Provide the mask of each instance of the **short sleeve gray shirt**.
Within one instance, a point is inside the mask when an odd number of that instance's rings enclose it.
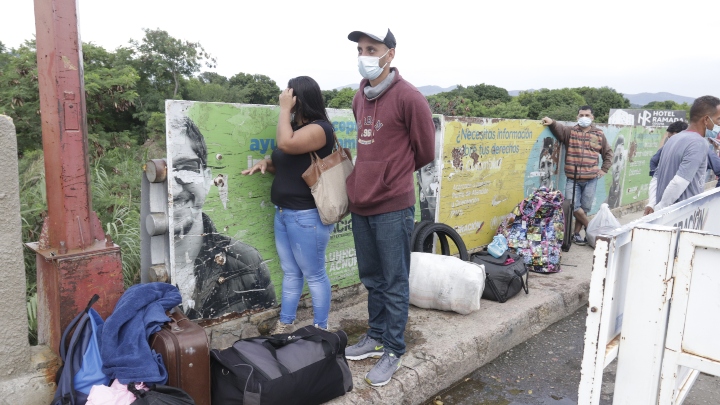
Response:
[[[688,181],[689,185],[676,202],[681,201],[703,192],[705,176],[707,168],[707,141],[696,132],[688,131],[683,131],[671,137],[664,145],[658,166],[654,176],[657,180],[657,201],[661,200],[664,192],[671,180],[677,175]]]

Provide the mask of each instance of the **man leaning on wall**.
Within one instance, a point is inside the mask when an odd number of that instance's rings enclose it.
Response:
[[[598,180],[608,173],[613,160],[613,152],[602,130],[592,124],[594,119],[592,107],[587,105],[580,107],[578,113],[578,123],[573,126],[565,126],[548,117],[542,118],[542,124],[549,127],[550,131],[559,141],[565,145],[566,152],[565,163],[565,173],[567,178],[565,198],[571,198],[575,187],[574,216],[576,220],[574,230],[573,243],[580,245],[587,245],[586,238],[580,236],[580,231],[584,226],[586,230],[589,222],[587,215],[593,207]],[[598,168],[600,155],[602,158],[602,167]]]
[[[669,138],[663,147],[658,164],[649,187],[649,199],[644,214],[649,214],[701,193],[704,189],[705,176],[708,165],[708,146],[705,137],[715,138],[720,130],[720,99],[713,96],[704,96],[695,100],[690,110],[690,123],[687,129]]]
[[[415,193],[412,173],[434,160],[435,128],[426,98],[411,84],[402,78],[398,70],[389,66],[395,55],[396,39],[388,28],[371,31],[352,31],[347,38],[357,43],[359,72],[364,77],[353,100],[352,106],[358,129],[357,156],[355,168],[347,180],[347,186],[360,279],[368,291],[369,329],[359,342],[346,348],[346,357],[352,361],[372,357],[381,358],[364,378],[372,386],[386,385],[400,366],[400,358],[405,352],[404,333],[408,318],[409,297],[410,238],[414,224]]]

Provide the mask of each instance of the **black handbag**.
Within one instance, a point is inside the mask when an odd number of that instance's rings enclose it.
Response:
[[[179,388],[158,384],[151,385],[149,391],[135,389],[135,383],[129,383],[127,386],[128,390],[135,395],[136,399],[131,405],[195,405],[194,401],[186,392]]]
[[[503,303],[514,296],[522,290],[527,294],[529,293],[528,284],[528,272],[522,258],[508,250],[503,255],[498,258],[492,257],[486,250],[472,255],[471,260],[476,263],[484,265],[486,276],[486,284],[481,298]],[[515,262],[505,265],[508,258],[512,258]]]

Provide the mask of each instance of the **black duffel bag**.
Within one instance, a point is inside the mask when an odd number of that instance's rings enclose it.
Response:
[[[186,392],[179,388],[158,384],[154,384],[150,386],[148,391],[135,389],[135,383],[127,383],[127,388],[137,399],[130,405],[195,405],[194,400]]]
[[[347,336],[344,331],[330,332],[307,326],[292,333],[238,340],[229,348],[222,350],[211,349],[212,405],[223,405],[321,404],[352,390],[352,376],[345,357],[345,348],[347,344]]]
[[[482,251],[471,256],[471,261],[485,266],[486,281],[483,293],[482,298],[503,303],[514,296],[522,290],[527,294],[529,293],[528,286],[528,272],[521,257],[507,250],[501,257],[495,258],[486,251]],[[505,266],[508,258],[512,258],[514,262]]]

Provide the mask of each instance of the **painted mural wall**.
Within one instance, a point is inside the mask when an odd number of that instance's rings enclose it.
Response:
[[[180,288],[183,299],[183,307],[191,318],[213,318],[227,313],[274,306],[280,299],[282,272],[276,252],[273,231],[274,206],[270,200],[270,190],[273,174],[245,176],[240,173],[260,160],[269,157],[275,147],[275,134],[279,111],[278,107],[183,101],[168,101],[166,105],[167,135],[167,158],[171,173],[168,179],[170,228],[175,232],[171,236],[171,281]],[[327,251],[327,269],[333,285],[342,288],[359,282],[349,216],[335,226]],[[350,149],[354,156],[356,148],[356,126],[351,110],[328,110],[341,145]],[[190,147],[194,142],[188,135],[194,133],[196,139],[202,137],[206,146],[205,151]],[[202,154],[206,154],[206,165],[202,164]]]
[[[520,201],[541,186],[564,191],[566,180],[563,161],[563,148],[546,127],[535,120],[510,120],[477,118],[445,117],[443,156],[438,222],[446,223],[458,231],[469,248],[481,246],[490,242],[502,220]],[[656,127],[600,125],[614,153],[610,172],[599,182],[591,214],[595,213],[605,201],[612,208],[648,199],[649,161],[657,150],[665,129]],[[576,123],[563,123],[570,126]]]
[[[275,248],[273,229],[274,207],[269,198],[273,174],[244,176],[240,173],[273,152],[279,107],[183,101],[167,101],[167,162],[172,171],[168,178],[170,229],[171,280],[181,291],[184,308],[191,318],[213,318],[227,313],[276,306],[281,292],[282,273]],[[450,225],[461,234],[469,250],[490,242],[503,218],[524,198],[540,186],[565,190],[562,148],[550,132],[537,121],[433,116],[436,129],[436,160],[416,173],[416,220],[433,220]],[[615,153],[610,172],[599,182],[591,215],[606,201],[612,208],[647,199],[649,180],[649,160],[656,151],[665,129],[637,126],[600,125]],[[339,288],[359,283],[350,216],[335,225],[327,251],[327,270],[332,284]],[[351,110],[329,110],[329,114],[341,145],[350,149],[355,157],[357,129]]]

